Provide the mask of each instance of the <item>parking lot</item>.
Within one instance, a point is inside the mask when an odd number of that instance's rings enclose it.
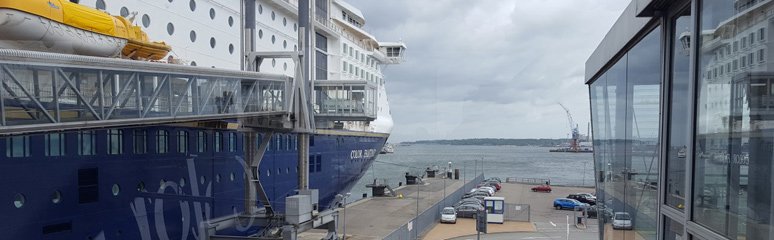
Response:
[[[498,233],[489,232],[490,234],[482,235],[482,239],[554,239],[558,240],[567,238],[568,227],[567,220],[569,216],[570,220],[569,229],[570,239],[576,239],[580,240],[591,239],[595,240],[599,238],[599,227],[597,219],[588,219],[585,229],[577,228],[573,221],[575,211],[569,210],[556,210],[553,206],[553,201],[555,198],[564,197],[572,193],[593,192],[594,188],[572,187],[552,186],[552,192],[548,193],[544,192],[533,192],[529,189],[535,185],[509,183],[503,183],[501,191],[495,195],[504,197],[506,203],[515,204],[529,204],[531,209],[530,224],[533,227],[524,227],[522,223],[516,224],[511,228],[501,228],[504,226],[498,226]],[[475,229],[467,231],[459,231],[466,227],[460,225],[457,231],[464,235],[446,239],[475,239]],[[438,228],[449,228],[448,224],[437,226],[426,235],[425,239],[430,239],[430,234]]]

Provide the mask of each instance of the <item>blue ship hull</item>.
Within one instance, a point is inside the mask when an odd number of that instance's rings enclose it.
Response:
[[[168,126],[129,128],[33,135],[0,138],[0,214],[0,239],[202,239],[203,230],[199,226],[200,222],[243,212],[245,203],[244,141],[243,134],[231,130]],[[387,135],[366,135],[340,131],[335,134],[315,134],[310,137],[310,188],[319,190],[321,210],[330,208],[336,194],[348,192],[369,167],[386,141]],[[296,134],[275,134],[259,167],[259,178],[276,212],[283,213],[285,197],[294,195],[298,185]],[[233,232],[243,235],[254,234],[260,229],[236,227]]]

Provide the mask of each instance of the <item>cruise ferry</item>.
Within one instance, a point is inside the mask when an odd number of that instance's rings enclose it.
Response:
[[[333,208],[364,174],[385,144],[393,126],[382,71],[385,66],[402,62],[406,48],[402,42],[380,42],[362,27],[366,24],[364,13],[342,0],[312,0],[313,52],[309,110],[314,114],[313,129],[302,134],[272,120],[252,122],[258,141],[250,141],[244,122],[229,114],[236,102],[262,110],[288,104],[269,97],[258,103],[234,100],[234,92],[198,84],[213,73],[291,79],[298,78],[298,62],[291,58],[265,58],[252,62],[245,57],[247,47],[265,55],[299,52],[299,4],[297,0],[256,0],[254,22],[246,23],[244,0],[71,0],[0,0],[0,52],[49,61],[53,59],[100,66],[105,71],[136,71],[130,75],[99,73],[98,93],[77,92],[88,79],[87,70],[72,72],[68,62],[43,67],[33,64],[7,64],[1,59],[0,129],[32,129],[0,136],[0,213],[0,239],[208,239],[213,235],[247,236],[265,235],[271,228],[246,225],[222,229],[213,220],[265,211],[284,213],[287,197],[298,194],[300,171],[308,171],[308,188],[318,190],[319,202],[316,212]],[[139,124],[132,118],[163,112],[167,103],[169,115],[187,108],[191,113],[205,108],[208,100],[212,105],[207,120]],[[257,93],[284,96],[289,88],[256,83]],[[299,166],[299,156],[307,145],[296,144],[303,134],[308,136],[308,166]],[[141,69],[168,69],[178,75],[170,77],[151,77]],[[250,171],[247,152],[260,151],[260,165]],[[206,104],[200,109],[194,103],[194,91]],[[111,115],[122,119],[89,125]],[[233,86],[239,91],[252,93],[251,86]],[[259,182],[261,196],[252,189],[251,182]],[[253,62],[258,75],[245,69]],[[131,106],[140,107],[145,111],[125,111]],[[111,101],[122,106],[106,107]],[[27,76],[35,81],[20,81]],[[218,114],[232,117],[221,119]]]

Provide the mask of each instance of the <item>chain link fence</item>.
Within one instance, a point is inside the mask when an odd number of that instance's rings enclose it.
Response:
[[[416,239],[424,234],[440,220],[440,213],[443,208],[450,205],[458,200],[471,189],[484,180],[484,176],[482,174],[467,183],[459,189],[451,193],[447,194],[447,198],[435,204],[421,213],[416,217],[412,219],[407,223],[401,226],[385,237],[384,239],[391,240],[403,240]]]
[[[530,214],[530,204],[513,204],[505,203],[504,219],[508,221],[513,221],[530,222],[531,215]]]

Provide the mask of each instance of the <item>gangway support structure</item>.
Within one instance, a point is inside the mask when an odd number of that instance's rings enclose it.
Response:
[[[89,128],[131,126],[258,117],[283,116],[287,117],[291,114],[287,92],[291,78],[281,75],[138,61],[5,49],[0,49],[0,135]]]

